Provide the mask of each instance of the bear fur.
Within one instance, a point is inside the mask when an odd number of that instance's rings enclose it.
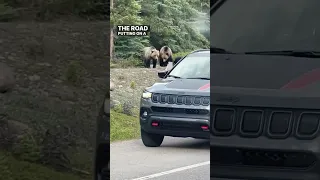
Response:
[[[172,53],[171,47],[170,49],[168,46],[164,46],[160,49],[159,56],[159,63],[161,67],[166,67],[168,64],[168,62],[173,62]]]
[[[143,50],[144,55],[143,57],[144,65],[146,68],[150,68],[151,62],[152,60],[153,68],[156,68],[157,62],[159,58],[159,52],[155,47],[151,46],[152,47],[145,47]]]

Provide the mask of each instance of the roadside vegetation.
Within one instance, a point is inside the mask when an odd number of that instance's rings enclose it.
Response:
[[[111,129],[110,136],[110,141],[112,142],[124,140],[139,138],[140,134],[140,130],[139,123],[137,115],[127,115],[122,112],[124,111],[111,110],[111,118],[112,120],[110,125]]]

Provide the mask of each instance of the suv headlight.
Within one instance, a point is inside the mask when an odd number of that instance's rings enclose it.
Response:
[[[152,93],[145,90],[142,94],[142,98],[147,99],[148,99],[152,97]]]

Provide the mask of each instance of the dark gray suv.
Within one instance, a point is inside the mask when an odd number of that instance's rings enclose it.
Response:
[[[189,137],[209,139],[210,99],[210,51],[206,49],[193,52],[183,58],[168,72],[159,72],[158,74],[161,80],[150,87],[146,88],[141,97],[140,114],[141,136],[144,145],[148,147],[155,147],[160,146],[165,136],[182,137]]]
[[[211,78],[211,110],[212,114],[210,139],[211,151],[211,178],[258,180],[320,180],[320,174],[320,37],[320,23],[315,18],[320,16],[320,0],[223,0],[215,3],[211,13]]]

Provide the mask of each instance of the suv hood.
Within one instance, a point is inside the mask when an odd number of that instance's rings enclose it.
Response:
[[[245,55],[223,54],[211,54],[211,75],[212,79],[211,96],[211,103],[223,105],[260,106],[270,107],[307,108],[319,108],[320,98],[320,58],[305,58],[285,56],[257,55]]]
[[[176,94],[183,95],[181,94],[190,95],[196,95],[209,96],[210,94],[210,82],[209,80],[189,79],[181,79],[167,78],[167,79],[160,80],[162,81],[156,83],[152,86],[146,89],[150,92],[157,93]]]

